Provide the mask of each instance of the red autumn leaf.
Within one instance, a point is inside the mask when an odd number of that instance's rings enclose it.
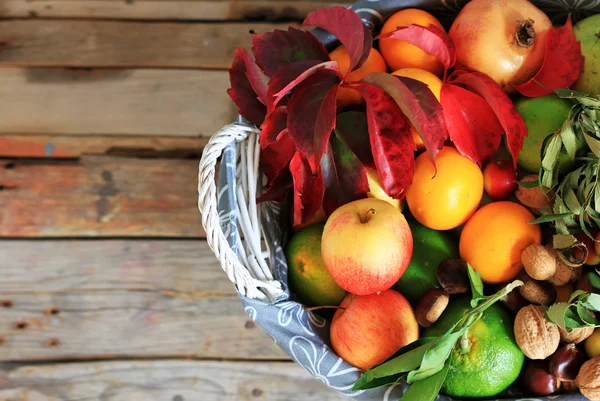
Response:
[[[360,17],[352,10],[342,6],[332,6],[318,9],[308,14],[303,23],[304,26],[314,26],[324,30],[332,34],[338,39],[348,52],[350,56],[350,67],[348,73],[360,67],[366,60],[370,52],[372,45],[372,33],[364,24]]]
[[[279,106],[272,113],[267,116],[261,126],[261,130],[259,138],[261,149],[265,149],[267,146],[276,141],[279,135],[287,126],[287,106]]]
[[[443,83],[441,91],[441,99],[444,117],[448,128],[450,139],[461,154],[481,166],[494,155],[500,144],[503,132],[503,128],[488,103],[480,96],[468,90],[453,84]]]
[[[383,89],[371,84],[363,83],[354,83],[351,88],[358,90],[365,100],[366,106],[371,149],[377,170],[382,180],[383,188],[389,196],[401,200],[405,195],[405,191],[411,184],[415,166],[414,153],[416,148],[411,131],[410,123],[394,99]]]
[[[305,156],[313,172],[317,172],[321,158],[325,152],[331,132],[335,126],[336,118],[336,97],[340,79],[336,72],[328,69],[320,69],[297,86],[288,103],[288,115],[287,124],[289,132],[294,140],[297,151]]]
[[[382,89],[393,98],[410,122],[415,128],[421,137],[432,160],[434,160],[438,152],[443,146],[448,134],[441,105],[436,98],[427,85],[421,82],[410,78],[393,76],[389,74],[385,73],[374,72],[367,75],[362,81],[378,87]]]
[[[252,88],[255,92],[259,101],[263,104],[267,106],[267,83],[268,79],[263,73],[256,63],[254,59],[250,56],[246,50],[242,50],[244,61],[246,68],[246,76]]]
[[[321,61],[326,61],[330,60],[328,53],[320,41],[310,32],[289,27],[287,31],[277,29],[263,34],[256,34],[252,35],[252,51],[256,58],[257,63],[264,72],[270,77],[283,65],[289,64],[300,61],[312,60]]]
[[[264,193],[257,198],[257,203],[260,203],[268,201],[282,202],[286,199],[289,192],[292,188],[293,182],[292,176],[289,168],[285,168],[279,172],[266,189]]]
[[[374,167],[374,162],[370,144],[367,117],[365,111],[345,111],[337,114],[336,121],[335,134],[359,159],[366,167]]]
[[[366,197],[369,186],[366,169],[355,154],[337,137],[332,136],[327,150],[320,163],[325,187],[325,193],[323,201],[323,207],[327,215],[331,214],[336,209],[340,206],[349,202]]]
[[[230,82],[231,86],[227,92],[238,108],[238,113],[253,124],[260,126],[266,114],[266,106],[260,102],[253,86],[249,81],[249,77],[255,78],[254,70],[252,66],[254,62],[248,54],[246,50],[242,48],[237,48],[235,52],[234,58],[232,66],[229,70]],[[262,90],[260,83],[256,80],[253,85]],[[248,74],[248,65],[250,65],[251,74]]]
[[[579,78],[582,68],[584,60],[581,50],[580,42],[578,42],[572,29],[572,22],[569,14],[566,24],[559,28],[553,28],[547,34],[544,58],[542,65],[540,69],[533,78],[522,84],[513,87],[523,95],[529,97],[539,97],[552,94],[555,89],[566,88],[570,86]]]
[[[294,142],[287,129],[283,129],[277,137],[275,141],[271,143],[262,150],[260,161],[260,165],[267,178],[269,183],[279,174],[281,170],[287,167],[296,151]]]
[[[402,40],[416,46],[437,58],[445,67],[446,70],[452,67],[456,61],[456,54],[455,47],[449,35],[443,30],[434,25],[430,25],[427,27],[415,24],[408,25],[410,26],[399,27],[394,31],[385,34],[379,35],[376,39],[392,38]]]
[[[507,137],[507,143],[513,159],[514,166],[516,169],[518,156],[522,148],[524,139],[527,135],[527,127],[521,115],[518,111],[509,97],[495,81],[485,74],[475,71],[464,71],[453,74],[450,78],[449,82],[466,86],[469,89],[484,98],[495,114],[503,129]]]
[[[314,175],[308,160],[301,154],[296,152],[290,164],[290,169],[293,179],[293,187],[294,191],[293,200],[293,225],[296,226],[300,224],[308,222],[316,213],[322,205],[325,190],[323,176],[320,172]]]
[[[322,62],[310,61],[302,61],[283,66],[274,74],[269,83],[267,97],[269,102],[267,104],[267,114],[270,114],[283,98],[295,87],[316,72],[322,69],[328,69],[335,71],[339,74],[338,63],[334,61]]]

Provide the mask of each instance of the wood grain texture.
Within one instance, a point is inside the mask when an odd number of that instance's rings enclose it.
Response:
[[[15,159],[0,159],[0,236],[8,237],[121,236],[199,237],[204,236],[197,204],[197,177],[198,161],[192,160],[157,159],[144,159],[96,156],[90,156],[73,163],[57,163],[22,161]]]
[[[251,37],[250,30],[260,33],[280,29],[286,29],[291,24],[239,23],[206,23],[194,24],[109,21],[44,20],[9,20],[0,22],[0,66],[73,67],[114,67],[127,68],[134,67],[205,68],[228,69],[231,65],[235,50],[238,46],[251,48]]]
[[[348,399],[312,377],[299,366],[289,362],[276,362],[268,363],[189,361],[166,360],[162,361],[134,362],[127,361],[92,363],[79,363],[24,367],[0,372],[0,399],[14,401],[73,401],[77,400],[96,401],[298,401],[343,401]]]
[[[237,21],[252,20],[288,20],[301,21],[310,12],[320,7],[336,4],[347,6],[353,3],[348,1],[262,0],[239,0],[235,1],[221,0],[214,1],[192,0],[164,0],[160,1],[146,0],[127,1],[119,0],[3,0],[0,4],[0,17],[13,18],[41,17],[46,18],[82,18],[91,19],[98,18],[125,19],[202,21],[217,20]]]
[[[227,71],[138,69],[90,69],[0,68],[0,108],[4,117],[0,120],[0,133],[19,134],[56,134],[178,136],[209,137],[225,125],[235,120],[237,109],[225,91],[229,88],[229,76]]]
[[[0,157],[27,158],[77,158],[83,155],[103,155],[172,158],[200,159],[203,147],[208,143],[206,138],[149,137],[139,136],[135,137],[107,136],[76,136],[54,135],[1,135],[0,140]]]

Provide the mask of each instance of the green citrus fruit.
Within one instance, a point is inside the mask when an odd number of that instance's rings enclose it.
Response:
[[[584,57],[584,63],[582,72],[577,82],[573,85],[573,89],[593,95],[600,95],[600,13],[586,18],[577,23],[573,29],[576,38],[581,44],[581,50]]]
[[[288,271],[289,285],[302,303],[314,306],[330,305],[338,306],[348,293],[338,286],[326,269],[321,254],[321,240],[324,224],[313,224],[295,233],[286,247],[285,253],[288,264]]]
[[[484,312],[482,318],[473,324],[468,331],[469,346],[464,353],[458,343],[453,350],[450,357],[451,366],[441,391],[445,394],[452,397],[492,397],[507,389],[518,377],[521,371],[525,357],[515,341],[513,330],[514,318],[497,302]],[[470,298],[462,297],[452,301],[439,320],[430,328],[424,331],[424,337],[435,336],[440,336],[462,317],[465,311],[470,308]]]
[[[528,136],[524,138],[523,146],[518,158],[519,165],[526,170],[533,173],[539,173],[541,165],[541,150],[544,139],[559,129],[567,118],[573,104],[572,102],[566,99],[561,99],[554,95],[543,96],[545,97],[531,98],[522,97],[515,101],[515,106],[523,118],[528,130]],[[571,167],[572,163],[568,155],[565,153],[559,156],[560,171],[565,171]]]
[[[458,250],[458,241],[451,231],[437,231],[425,226],[413,219],[409,219],[408,224],[412,233],[413,239],[413,254],[408,267],[398,282],[394,285],[394,289],[406,297],[411,304],[415,305],[424,293],[433,288],[439,288],[440,286],[437,280],[437,268],[442,261],[447,259],[459,257]]]

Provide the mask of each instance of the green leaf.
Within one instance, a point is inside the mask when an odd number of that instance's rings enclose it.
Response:
[[[345,111],[337,114],[336,121],[335,134],[365,165],[373,165],[373,158],[371,150],[366,112],[354,111]]]
[[[598,294],[587,294],[586,296],[581,299],[581,301],[582,305],[591,310],[600,312],[600,295]]]
[[[437,373],[425,379],[413,383],[404,394],[401,399],[403,401],[433,401],[437,396],[447,376],[447,374],[450,368],[450,363],[446,362],[441,370]]]
[[[402,348],[398,352],[400,355],[366,371],[353,386],[353,391],[369,389],[393,383],[398,380],[397,376],[403,373],[408,372],[419,367],[424,355],[431,347],[435,338],[429,337],[424,337]],[[390,381],[381,380],[386,378]]]
[[[584,134],[584,138],[587,144],[590,149],[594,154],[596,157],[600,157],[600,140],[594,138],[588,134],[586,134],[588,133]]]
[[[475,308],[480,300],[485,298],[484,293],[484,286],[481,277],[480,273],[475,271],[470,264],[467,264],[468,273],[468,277],[470,282],[472,295],[471,307]]]
[[[571,303],[575,302],[577,298],[579,298],[583,296],[588,295],[588,293],[582,290],[575,290],[571,295],[568,302]]]
[[[535,188],[539,187],[539,180],[537,181],[517,181],[517,184],[522,187],[525,188],[532,189],[530,188]]]
[[[576,156],[577,146],[577,138],[571,121],[566,119],[561,127],[560,132],[561,140],[571,160],[574,161]]]
[[[560,152],[562,143],[560,135],[553,135],[547,143],[542,161],[542,168],[545,170],[551,171],[555,168]]]
[[[455,332],[446,332],[424,355],[423,360],[419,369],[408,372],[407,381],[409,384],[419,380],[423,380],[441,371],[445,364],[458,340],[467,329],[467,327],[462,327],[461,329]]]
[[[600,323],[590,312],[583,304],[579,303],[576,306],[577,313],[582,323],[586,325],[593,326],[600,324]]]
[[[589,273],[587,276],[592,286],[593,287],[598,290],[600,290],[600,276],[599,274]]]
[[[571,303],[561,302],[560,303],[556,303],[549,307],[546,312],[547,320],[557,325],[564,330],[567,330],[565,319],[565,314],[569,307]]]
[[[532,221],[528,222],[528,224],[533,224],[531,225],[553,222],[557,220],[563,219],[566,217],[574,216],[575,214],[571,212],[565,212],[567,213],[552,214],[548,214],[542,215],[536,219]]]
[[[565,313],[565,318],[566,330],[569,334],[572,330],[572,329],[579,328],[587,327],[587,325],[580,322],[579,317],[572,307],[570,307]]]

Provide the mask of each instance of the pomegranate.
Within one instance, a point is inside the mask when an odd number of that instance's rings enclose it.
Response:
[[[552,23],[546,14],[527,0],[472,0],[465,5],[452,24],[449,33],[455,45],[457,54],[457,67],[465,67],[485,73],[493,79],[508,93],[515,92],[511,85],[518,85],[527,81],[535,75],[543,63],[547,33],[552,29]]]

